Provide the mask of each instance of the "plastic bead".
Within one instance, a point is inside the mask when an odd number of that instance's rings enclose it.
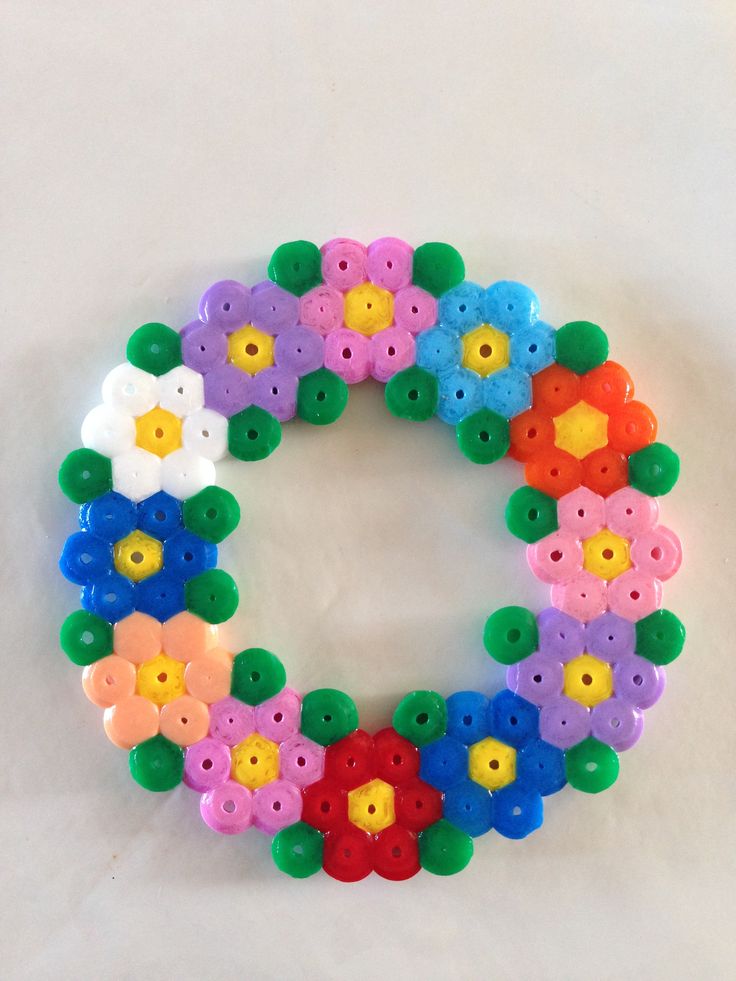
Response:
[[[252,825],[253,797],[249,790],[232,780],[228,780],[203,794],[200,803],[200,811],[203,821],[213,830],[222,834],[241,834]]]
[[[136,664],[152,659],[162,651],[162,631],[160,622],[143,613],[137,611],[118,621],[114,627],[113,641],[115,653]]]
[[[229,419],[245,408],[249,403],[250,399],[249,395],[252,378],[234,365],[229,363],[217,367],[209,371],[204,378],[205,401],[206,407]]]
[[[272,741],[257,733],[253,733],[232,749],[232,775],[234,780],[252,790],[265,786],[275,780],[278,776],[279,769],[278,746]]]
[[[616,411],[609,417],[608,430],[609,442],[614,449],[626,454],[632,454],[642,449],[653,442],[657,433],[657,420],[649,407],[640,402],[630,401]]]
[[[539,634],[539,652],[552,657],[561,662],[569,660],[579,654],[583,653],[585,640],[584,624],[580,621],[557,609],[551,607],[542,611],[537,618]]]
[[[418,367],[425,369],[439,376],[451,370],[461,360],[462,344],[456,332],[451,331],[440,328],[435,328],[419,335],[416,342],[416,363]]]
[[[397,372],[407,368],[414,364],[415,356],[415,343],[411,333],[399,327],[390,327],[371,337],[372,377],[381,382],[387,383]]]
[[[585,647],[593,655],[611,664],[633,653],[635,642],[635,628],[632,623],[609,611],[587,624],[585,632]]]
[[[509,665],[521,660],[536,650],[539,638],[536,620],[529,610],[519,606],[508,606],[495,611],[486,621],[483,639],[486,650],[499,663]]]
[[[557,514],[561,525],[581,540],[590,538],[602,529],[606,522],[606,505],[603,498],[586,487],[579,487],[569,493],[562,496],[557,503]]]
[[[373,866],[376,873],[383,878],[393,881],[403,881],[415,875],[420,869],[418,844],[416,835],[411,831],[394,824],[380,832],[375,839],[373,847]]]
[[[329,746],[356,729],[358,724],[358,713],[354,702],[343,692],[333,689],[318,689],[306,694],[302,701],[301,731],[308,738],[322,746]]]
[[[257,374],[251,388],[251,396],[255,404],[264,409],[281,422],[287,421],[293,418],[296,413],[296,400],[298,380],[297,376],[283,368],[274,366],[265,369]]]
[[[529,409],[532,403],[532,391],[529,376],[524,372],[515,367],[509,367],[495,373],[484,380],[482,388],[482,396],[485,407],[494,411],[506,418],[510,419]]]
[[[445,795],[443,811],[445,819],[453,825],[472,837],[478,837],[488,832],[492,825],[492,805],[490,792],[475,782],[465,779],[447,791]]]
[[[485,378],[508,367],[509,363],[509,339],[507,335],[484,323],[465,334],[462,339],[463,353],[462,366],[469,368]],[[459,325],[451,329],[460,329]]]
[[[396,790],[394,801],[396,820],[403,827],[418,832],[423,830],[442,818],[442,794],[428,784],[418,779],[407,782]]]
[[[593,737],[606,744],[618,752],[630,749],[639,739],[642,733],[644,721],[643,715],[628,703],[618,698],[611,698],[595,706],[591,712],[591,733]]]
[[[227,336],[223,330],[204,324],[198,324],[182,338],[182,355],[184,363],[195,371],[205,373],[226,363],[228,352]]]
[[[489,790],[495,791],[515,780],[516,750],[512,747],[507,745],[492,737],[487,737],[469,748],[467,773],[473,781]]]
[[[236,655],[233,660],[231,694],[236,698],[250,705],[256,706],[277,695],[284,687],[286,679],[285,670],[280,660],[269,651],[259,648],[250,648]]]
[[[311,242],[299,240],[280,245],[274,252],[269,263],[268,270],[269,278],[284,289],[299,297],[322,282],[321,257],[319,248]]]
[[[234,531],[240,521],[240,507],[236,499],[230,492],[213,485],[205,488],[182,504],[182,513],[185,527],[191,532],[210,543],[219,544]]]
[[[153,409],[158,402],[158,382],[156,376],[148,371],[144,371],[126,361],[110,371],[104,379],[102,387],[102,396],[104,403],[113,409],[128,416],[137,417]]]
[[[59,562],[59,566],[62,573],[68,580],[79,585],[89,582],[102,575],[109,566],[111,558],[111,549],[108,543],[85,531],[81,531],[70,536],[65,543]]]
[[[181,782],[183,775],[184,756],[181,749],[162,735],[157,735],[133,748],[130,753],[129,761],[130,771],[135,781],[148,790],[159,792],[171,790]]]
[[[184,586],[186,609],[210,623],[221,623],[233,616],[238,604],[238,590],[233,578],[221,569],[212,569],[188,581]]]
[[[608,605],[613,612],[626,619],[636,621],[652,613],[660,606],[662,587],[659,581],[643,574],[634,569],[630,569],[608,585]]]
[[[563,668],[561,663],[550,656],[536,653],[509,667],[506,675],[508,688],[535,705],[540,706],[547,704],[562,693],[563,681]]]
[[[565,758],[567,780],[573,788],[588,793],[598,793],[610,787],[618,777],[619,763],[616,753],[612,748],[591,737],[568,749]]]
[[[113,623],[128,616],[135,608],[136,599],[133,583],[116,573],[109,572],[82,587],[81,594],[81,604],[87,610],[108,621]]]
[[[680,464],[679,458],[676,453],[664,444],[655,442],[632,454],[629,458],[629,475],[631,486],[645,494],[657,496],[666,494],[673,488],[679,476]]]
[[[502,416],[488,409],[482,409],[461,421],[457,427],[457,441],[462,452],[472,463],[487,464],[495,462],[505,455],[509,447],[509,429],[507,420]]]
[[[372,242],[368,247],[365,267],[368,276],[373,283],[385,289],[396,292],[405,287],[411,282],[413,258],[413,248],[398,238],[385,237]]]
[[[212,461],[193,452],[182,448],[171,453],[162,460],[161,467],[161,486],[164,491],[174,497],[183,500],[196,494],[205,487],[214,483],[215,479],[215,469]]]
[[[209,713],[207,705],[187,693],[161,707],[159,722],[161,734],[180,746],[187,747],[205,738],[208,732],[209,720]]]
[[[162,489],[162,462],[159,457],[139,447],[135,447],[127,452],[113,458],[112,465],[113,488],[118,492],[133,501],[138,502],[155,494]]]
[[[82,423],[81,436],[83,445],[104,455],[110,457],[126,452],[134,446],[136,441],[136,422],[132,417],[104,404],[96,407],[89,412]]]
[[[540,737],[545,741],[561,749],[567,749],[586,738],[590,732],[590,717],[589,712],[585,706],[564,696],[560,696],[546,704],[540,709],[539,726]]]
[[[555,351],[555,330],[548,324],[538,321],[533,324],[520,329],[512,335],[510,347],[512,359],[515,365],[523,371],[531,375],[535,374],[553,363]]]
[[[300,378],[297,395],[297,412],[301,418],[313,425],[327,425],[336,421],[345,409],[348,399],[348,386],[341,377],[325,368],[320,369]]]
[[[118,701],[135,693],[136,673],[134,666],[128,661],[114,654],[112,654],[90,664],[86,667],[82,677],[83,688],[87,698],[99,707],[107,708],[113,705]]]
[[[439,303],[439,322],[445,327],[463,334],[472,330],[482,323],[483,319],[484,290],[476,284],[466,281],[444,294]]]
[[[182,364],[181,347],[181,340],[178,334],[170,328],[160,323],[148,323],[139,328],[131,335],[125,352],[129,362],[136,367],[155,376],[160,376]]]
[[[346,292],[344,299],[344,317],[345,327],[366,336],[370,336],[389,327],[393,321],[393,294],[370,283],[363,283]]]
[[[282,829],[299,821],[301,817],[302,807],[302,797],[297,787],[284,780],[277,780],[255,790],[253,800],[254,805],[253,816],[253,823],[260,831],[273,836]]]
[[[437,415],[442,421],[452,425],[456,425],[463,420],[481,408],[481,389],[479,377],[473,372],[460,368],[454,368],[440,377]]]
[[[171,574],[163,570],[137,584],[135,594],[135,604],[137,609],[161,621],[165,620],[177,614],[185,608],[185,593],[180,577]]]
[[[344,303],[342,293],[328,285],[322,285],[301,296],[299,303],[299,321],[304,325],[312,328],[324,336],[343,325],[343,317]],[[282,332],[281,336],[293,328]]]
[[[585,623],[599,616],[605,611],[607,603],[607,594],[606,583],[588,571],[583,571],[565,582],[553,584],[551,588],[551,598],[554,605],[573,618]]]
[[[152,537],[162,540],[168,537],[180,528],[182,514],[180,501],[163,491],[160,491],[139,503],[137,508],[138,524],[139,530]]]
[[[343,882],[352,882],[359,881],[369,875],[372,870],[371,849],[370,851],[371,840],[368,834],[354,829],[337,832],[326,836],[324,843],[323,864],[324,871],[331,877]]]
[[[494,829],[505,837],[516,840],[522,839],[543,825],[543,804],[541,794],[528,787],[516,783],[502,789],[492,796],[492,820]]]
[[[161,645],[164,652],[169,656],[184,663],[192,662],[202,657],[215,645],[217,638],[217,629],[204,621],[188,612],[184,611],[167,620],[162,626],[161,635]]]
[[[347,815],[347,792],[341,788],[333,781],[322,779],[306,788],[303,793],[303,820],[324,833],[338,830],[346,826],[348,820]]]
[[[463,743],[449,736],[444,736],[437,740],[424,745],[421,752],[420,778],[439,790],[446,791],[468,775],[468,749]]]
[[[440,820],[431,825],[419,834],[419,846],[420,862],[423,869],[435,875],[451,875],[459,872],[466,867],[473,855],[473,842],[471,837],[445,820]]]
[[[465,269],[463,260],[459,253],[451,246],[444,243],[430,242],[420,246],[415,251],[413,257],[412,282],[438,298],[444,293],[461,283],[464,279]]]
[[[142,696],[134,694],[119,700],[104,712],[104,727],[106,734],[112,743],[120,748],[129,750],[155,736],[159,728],[159,710],[157,705]]]
[[[136,528],[137,520],[137,513],[135,504],[127,498],[114,492],[110,492],[83,505],[80,511],[80,527],[108,543],[122,539]]]
[[[248,321],[250,306],[250,290],[245,286],[233,280],[224,280],[215,283],[207,289],[200,299],[198,309],[199,316],[203,322],[213,328],[228,333],[238,328]]]
[[[325,342],[325,348],[324,367],[335,373],[349,384],[359,383],[369,377],[371,369],[370,344],[368,337],[354,331],[342,327],[328,335]]]
[[[437,301],[431,294],[416,286],[408,286],[397,293],[394,298],[394,320],[397,327],[404,329],[413,335],[418,335],[432,327],[436,324],[438,315]]]
[[[617,696],[639,709],[647,709],[653,706],[659,699],[663,693],[666,681],[664,669],[639,656],[635,655],[623,659],[614,665],[614,688]]]
[[[298,731],[299,727],[301,707],[301,701],[297,693],[289,688],[285,688],[269,699],[260,703],[256,709],[256,727],[258,731],[268,738],[280,744]]]
[[[210,738],[205,738],[188,747],[185,754],[183,780],[186,785],[198,793],[205,793],[226,782],[230,776],[231,760],[228,746],[216,739]]]
[[[394,796],[394,789],[381,780],[375,779],[348,792],[348,816],[350,823],[370,834],[374,835],[395,823]]]
[[[280,747],[280,769],[282,777],[288,780],[297,786],[303,788],[321,779],[324,774],[324,766],[325,748],[300,733],[296,733],[285,740]]]
[[[388,409],[394,416],[412,421],[424,421],[432,417],[436,412],[439,395],[438,379],[430,372],[415,366],[396,373],[388,382],[385,389],[385,398]]]
[[[637,654],[647,659],[656,665],[665,665],[670,663],[678,657],[683,648],[686,635],[684,625],[670,610],[660,609],[641,619],[635,624],[636,640],[635,649]]]
[[[633,541],[631,547],[631,559],[635,567],[640,571],[664,581],[672,577],[679,569],[682,559],[682,550],[680,542],[676,535],[667,528],[660,526]]]
[[[582,467],[580,462],[569,453],[555,448],[545,450],[526,463],[525,470],[525,477],[528,484],[543,492],[557,499],[573,491],[580,486],[582,479]]]
[[[414,780],[419,773],[420,757],[416,746],[401,736],[392,728],[385,728],[377,733],[373,740],[373,763],[376,776],[394,787],[401,787]]]
[[[581,375],[598,367],[606,361],[609,349],[608,340],[605,334],[599,326],[585,321],[567,323],[556,332],[556,359],[558,363]]]
[[[516,762],[517,779],[520,785],[530,788],[543,796],[551,795],[561,790],[567,782],[565,766],[565,759],[563,751],[540,739],[536,739],[525,745],[517,755]]]
[[[62,491],[74,503],[81,504],[99,497],[112,489],[112,468],[110,460],[93,450],[84,448],[73,451],[66,457],[59,470],[58,481]]]
[[[562,414],[578,403],[581,398],[581,382],[580,377],[560,364],[554,364],[534,376],[532,383],[534,408],[552,418]]]
[[[350,791],[371,780],[373,766],[372,754],[373,748],[372,739],[365,731],[358,729],[329,746],[325,755],[325,776],[344,789]]]
[[[489,699],[481,693],[472,691],[462,691],[449,696],[446,702],[447,710],[447,735],[467,745],[479,741],[489,734],[488,721],[488,713]]]
[[[320,369],[323,363],[324,355],[324,343],[320,336],[306,327],[299,325],[283,332],[276,338],[274,349],[275,361],[280,367],[294,376],[301,377]]]
[[[607,414],[613,411],[618,407],[633,397],[634,391],[633,381],[627,371],[620,365],[611,361],[607,361],[584,374],[581,385],[581,396],[584,401]]]
[[[577,539],[568,533],[558,531],[527,547],[527,557],[531,570],[537,578],[547,583],[564,582],[578,573],[582,569],[583,559],[583,551]]]
[[[406,695],[397,706],[393,716],[393,726],[397,733],[419,747],[424,746],[445,734],[447,723],[447,708],[444,699],[435,692],[427,690],[417,690]]]
[[[566,663],[564,670],[564,682],[563,691],[566,696],[590,708],[611,697],[613,693],[613,681],[611,668],[609,664],[601,661],[590,654],[584,654]]]
[[[72,663],[82,666],[89,665],[111,654],[113,650],[113,629],[110,623],[98,616],[83,610],[78,610],[69,615],[65,620],[60,630],[60,646]]]
[[[179,698],[185,693],[184,680],[184,665],[176,661],[161,652],[151,660],[140,663],[137,673],[137,693],[145,697],[160,706]]]
[[[120,541],[116,542],[113,551],[115,568],[119,573],[136,582],[140,581],[160,571],[163,564],[163,551],[161,542],[147,535],[137,529]]]
[[[606,501],[606,522],[610,530],[616,534],[631,539],[637,538],[652,529],[656,524],[659,512],[659,507],[655,498],[649,497],[630,487],[626,487],[616,492]]]
[[[227,696],[230,690],[231,682],[231,661],[228,655],[223,651],[213,650],[186,665],[185,672],[185,684],[188,692],[196,698],[208,704],[219,701]]]
[[[231,417],[229,426],[228,443],[230,453],[239,460],[254,461],[265,459],[278,447],[281,441],[281,427],[279,421],[266,411],[256,406],[251,406]],[[209,482],[214,483],[214,477]]]
[[[203,408],[204,404],[204,391],[202,375],[183,364],[162,375],[159,379],[159,401],[161,409],[169,412],[179,417],[185,417]]]
[[[242,702],[235,698],[228,696],[210,706],[210,735],[230,747],[238,745],[254,732],[255,726],[255,712],[253,707]]]
[[[321,833],[304,822],[300,821],[277,832],[272,841],[272,857],[277,868],[293,878],[300,879],[306,878],[321,870],[323,862],[323,837]]]
[[[484,304],[484,318],[496,327],[511,334],[536,322],[539,315],[539,300],[532,290],[522,284],[510,281],[499,281],[492,285],[485,291]]]
[[[489,710],[489,728],[492,735],[496,738],[514,747],[519,748],[538,736],[538,726],[539,712],[535,705],[507,689],[500,692],[492,699]]]
[[[533,408],[513,418],[510,422],[510,443],[509,456],[521,462],[526,462],[534,458],[540,449],[553,447],[555,435],[554,424],[551,417]]]
[[[628,462],[624,454],[618,452],[608,445],[591,453],[582,461],[582,479],[585,485],[598,494],[605,497],[626,486],[628,479]]]

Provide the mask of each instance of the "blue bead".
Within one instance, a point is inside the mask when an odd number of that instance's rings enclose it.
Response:
[[[530,702],[508,689],[504,689],[495,696],[490,703],[488,717],[491,735],[501,741],[518,749],[539,736],[539,709]]]
[[[420,778],[440,790],[446,790],[467,777],[468,769],[468,754],[467,747],[457,740],[450,737],[446,736],[428,744],[421,748],[420,765]]]
[[[475,782],[466,779],[451,788],[446,792],[443,803],[443,817],[461,830],[473,837],[477,837],[488,832],[492,826],[492,799],[489,791]]]
[[[113,543],[125,537],[137,527],[137,514],[136,505],[126,497],[116,492],[111,491],[92,501],[81,506],[79,518],[80,526],[108,542]]]
[[[164,491],[160,491],[138,504],[138,526],[140,530],[157,539],[163,540],[171,535],[182,526],[181,505],[179,501]]]
[[[136,609],[151,616],[160,621],[164,621],[185,609],[185,598],[183,581],[178,577],[162,571],[139,583],[136,592]]]
[[[462,343],[457,333],[446,329],[437,327],[420,333],[416,339],[416,365],[434,373],[440,375],[458,365],[462,358]]]
[[[484,406],[509,419],[527,410],[532,405],[532,390],[529,375],[517,368],[510,367],[494,373],[483,380],[482,399]]]
[[[522,284],[510,281],[500,281],[488,287],[484,299],[484,318],[489,324],[510,334],[535,322],[539,315],[539,300],[532,290]]]
[[[456,425],[481,407],[481,380],[477,374],[462,368],[455,368],[440,377],[439,392],[439,400],[437,414],[442,421],[452,425]]]
[[[465,281],[442,296],[439,301],[439,321],[441,326],[461,333],[465,333],[479,326],[483,321],[484,290],[479,286],[469,281]]]
[[[198,536],[186,530],[179,530],[165,541],[163,551],[163,562],[165,571],[179,578],[188,579],[216,566],[217,562],[217,546],[202,539]]]
[[[521,786],[515,782],[492,794],[492,820],[494,829],[503,836],[512,839],[522,839],[542,825],[543,819],[543,803],[541,795],[535,791]]]
[[[463,691],[452,694],[446,701],[448,714],[447,729],[447,734],[452,737],[468,745],[479,741],[489,735],[488,716],[489,699],[481,693],[473,691]]]
[[[516,764],[517,781],[521,784],[532,789],[545,796],[555,793],[562,789],[566,783],[564,752],[560,749],[540,739],[536,739],[527,744],[517,755]]]
[[[63,575],[70,581],[78,585],[83,585],[103,575],[110,570],[112,562],[112,549],[110,544],[86,531],[81,531],[73,534],[68,538],[63,548],[59,561],[59,567]]]
[[[109,622],[114,623],[131,614],[135,608],[135,599],[136,587],[128,579],[113,571],[108,572],[84,586],[81,591],[81,603],[83,608]]]
[[[511,337],[510,345],[511,365],[532,375],[553,363],[555,359],[555,330],[548,324],[542,321],[537,322],[520,330]]]

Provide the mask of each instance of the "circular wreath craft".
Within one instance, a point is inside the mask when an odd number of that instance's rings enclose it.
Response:
[[[522,839],[542,825],[544,798],[569,786],[593,794],[610,787],[619,775],[619,756],[641,737],[645,712],[663,693],[666,666],[682,651],[686,631],[676,616],[661,607],[662,585],[681,565],[680,540],[659,521],[659,500],[677,481],[680,460],[657,436],[656,416],[634,396],[633,379],[609,357],[608,340],[598,325],[578,320],[556,330],[540,318],[539,300],[527,286],[505,280],[484,288],[466,280],[462,256],[449,245],[429,242],[415,249],[393,237],[364,246],[350,239],[288,242],[275,249],[264,281],[250,288],[233,281],[217,282],[204,293],[196,317],[178,332],[157,322],[139,327],[128,340],[126,359],[104,378],[101,403],[83,419],[80,448],[67,455],[58,473],[61,489],[79,508],[79,528],[62,547],[60,571],[81,589],[81,606],[61,626],[61,647],[82,672],[83,691],[104,713],[104,730],[113,743],[129,752],[130,774],[146,790],[169,791],[182,782],[200,796],[200,816],[213,831],[236,836],[252,826],[271,836],[276,867],[298,879],[322,870],[340,881],[356,881],[372,873],[402,881],[421,869],[447,876],[468,865],[475,838],[491,830],[512,839]],[[234,615],[239,596],[234,580],[217,566],[218,546],[237,526],[241,510],[234,496],[216,485],[215,463],[228,455],[249,463],[264,459],[280,445],[282,424],[296,416],[316,426],[334,423],[347,405],[349,386],[371,377],[385,384],[386,407],[398,418],[417,422],[436,416],[455,428],[458,447],[475,464],[489,464],[507,455],[523,464],[525,484],[511,495],[505,513],[508,530],[525,544],[530,570],[551,588],[551,606],[538,614],[514,605],[490,614],[482,638],[488,654],[506,667],[506,688],[497,693],[413,691],[400,701],[390,726],[371,736],[360,728],[355,701],[341,690],[319,689],[300,696],[288,686],[281,660],[261,647],[233,653],[220,646],[217,626]]]

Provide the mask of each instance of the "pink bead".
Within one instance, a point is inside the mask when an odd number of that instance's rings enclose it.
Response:
[[[302,734],[296,733],[281,744],[279,754],[281,776],[297,786],[303,788],[322,778],[324,770],[325,749]]]
[[[415,360],[415,342],[413,336],[407,331],[399,327],[390,327],[373,335],[370,340],[372,366],[372,376],[377,380],[385,383],[398,372],[414,364]]]
[[[583,558],[582,547],[576,538],[572,535],[558,530],[537,542],[527,546],[527,560],[532,571],[537,578],[546,583],[561,583],[567,581],[581,571]]]
[[[227,781],[230,775],[231,767],[231,757],[229,747],[219,740],[209,737],[188,747],[185,754],[184,777],[184,783],[192,789],[200,793],[211,790]]]
[[[284,688],[280,693],[257,706],[255,712],[255,725],[258,732],[267,738],[279,744],[298,731],[301,711],[301,700],[298,694],[290,688]]]
[[[553,584],[551,590],[551,600],[554,606],[578,620],[586,623],[603,613],[606,609],[606,582],[586,571],[582,571],[567,582]]]
[[[610,610],[625,619],[635,622],[650,614],[660,607],[662,590],[660,581],[634,569],[629,569],[610,583],[608,589],[608,602]]]
[[[368,246],[366,267],[369,278],[373,283],[390,291],[395,292],[411,283],[413,268],[413,248],[405,242],[396,238],[384,237],[373,242]]]
[[[321,247],[322,257],[322,274],[325,282],[339,290],[346,291],[366,280],[366,262],[367,258],[365,247],[360,243],[351,239],[337,238],[326,243]]]
[[[606,500],[606,523],[609,529],[614,533],[630,539],[638,537],[655,526],[658,517],[659,509],[657,500],[630,487],[624,487],[610,495]]]
[[[435,325],[437,321],[437,301],[432,295],[416,286],[407,286],[396,294],[394,300],[394,321],[396,325],[403,328],[414,335]]]
[[[327,335],[325,346],[325,367],[337,374],[349,384],[359,383],[369,377],[371,364],[369,338],[346,328],[341,328]]]
[[[630,749],[639,739],[642,733],[644,724],[644,718],[642,713],[626,702],[617,698],[610,698],[594,706],[591,712],[591,736],[610,746],[617,751],[624,751]]]
[[[253,823],[258,829],[267,834],[273,835],[283,828],[295,823],[301,819],[302,809],[302,796],[297,786],[284,780],[276,780],[257,789],[254,794],[254,802]]]
[[[219,833],[232,835],[244,832],[252,824],[253,804],[251,791],[231,779],[203,794],[200,801],[200,813],[205,823],[213,830]]]
[[[229,696],[210,705],[210,735],[220,740],[229,746],[234,746],[255,731],[255,708]]]
[[[312,289],[301,297],[299,303],[300,312],[299,317],[301,323],[314,329],[325,335],[342,326],[344,304],[343,295],[336,289],[328,285],[322,285]]]
[[[589,538],[605,526],[605,500],[587,487],[581,486],[575,490],[559,498],[557,507],[558,519],[561,528],[581,539]]]
[[[659,526],[635,539],[631,547],[631,556],[633,564],[639,571],[652,576],[660,580],[667,580],[677,572],[682,560],[682,548],[678,537],[669,528]]]

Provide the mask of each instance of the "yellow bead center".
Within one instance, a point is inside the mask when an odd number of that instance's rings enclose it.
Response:
[[[486,324],[484,324],[463,336],[463,357],[462,362],[463,366],[472,370],[484,377],[508,367],[510,361],[509,350],[509,338],[506,334]]]
[[[344,320],[347,327],[360,333],[369,336],[378,332],[390,326],[393,320],[393,295],[388,291],[370,283],[363,283],[350,290],[345,294],[344,310]]]
[[[469,753],[469,776],[475,782],[491,790],[496,790],[514,781],[516,774],[516,749],[491,737],[488,737],[470,746]]]
[[[362,785],[348,794],[348,815],[351,822],[359,828],[372,834],[378,833],[395,822],[394,791],[390,785],[378,778],[370,782]]]
[[[277,744],[258,733],[253,733],[235,747],[231,754],[233,779],[249,789],[254,790],[275,780],[279,773],[279,756]]]
[[[184,678],[185,664],[175,660],[162,653],[156,657],[144,662],[138,667],[136,689],[138,694],[161,706],[172,701],[185,693],[185,683]]]
[[[180,419],[172,413],[159,407],[153,409],[136,419],[136,444],[143,449],[162,458],[182,446],[182,424]]]
[[[590,708],[611,697],[613,693],[613,678],[611,666],[590,654],[584,654],[567,663],[564,668],[564,694],[570,698]]]
[[[160,571],[163,564],[163,547],[160,541],[136,529],[123,539],[115,543],[113,552],[115,569],[122,575],[136,582],[140,581]]]
[[[630,548],[629,541],[605,528],[583,542],[583,565],[586,570],[603,579],[611,581],[631,567]]]
[[[274,364],[274,338],[249,324],[231,334],[228,340],[228,360],[241,370],[250,374],[256,374],[265,368]]]
[[[555,433],[555,446],[568,452],[578,459],[582,459],[595,450],[606,446],[608,442],[607,428],[609,416],[582,400],[554,419]]]

